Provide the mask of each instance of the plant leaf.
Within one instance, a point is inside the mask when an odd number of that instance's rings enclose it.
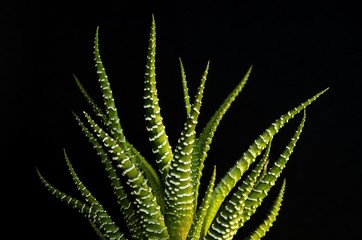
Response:
[[[148,132],[152,148],[152,152],[153,152],[155,156],[155,160],[164,181],[171,161],[173,157],[172,149],[170,145],[166,131],[160,111],[159,101],[157,93],[156,82],[155,62],[156,48],[156,27],[154,17],[152,17],[152,23],[149,42],[145,75],[144,88],[144,108],[145,112],[146,128]]]
[[[97,153],[101,160],[108,175],[109,180],[110,178],[112,188],[117,201],[118,205],[123,216],[128,229],[133,238],[137,239],[141,238],[142,233],[139,229],[140,224],[134,209],[129,199],[130,198],[124,190],[123,185],[121,181],[116,172],[116,170],[108,156],[101,145],[93,134],[89,131],[85,125],[78,116],[74,114],[76,120],[82,131],[88,139]]]
[[[99,117],[104,125],[107,125],[108,119],[107,121],[107,116],[105,115],[101,109],[94,101],[85,89],[77,77],[73,74],[73,76],[78,87],[80,91],[86,100],[87,102],[91,107],[95,115]]]
[[[189,115],[191,110],[190,97],[188,91],[186,76],[183,64],[181,58],[179,58],[181,72],[182,82],[183,91],[184,95],[184,99],[186,112],[186,116],[188,116]]]
[[[273,186],[280,175],[282,171],[285,167],[289,159],[298,140],[304,126],[305,121],[306,117],[306,111],[304,108],[304,113],[303,118],[294,135],[291,140],[277,160],[273,165],[267,172],[250,193],[246,201],[245,206],[241,215],[239,223],[240,228],[250,217],[256,211],[257,207],[261,205],[262,201],[267,195],[272,186]]]
[[[279,176],[291,154],[302,131],[305,121],[305,109],[304,112],[304,116],[299,126],[290,142],[286,147],[284,152],[271,169],[275,166],[279,167],[271,173],[270,170],[265,174],[263,174],[262,178],[257,182],[259,174],[264,168],[259,168],[258,174],[251,178],[249,177],[245,181],[246,184],[239,187],[237,192],[233,194],[232,198],[229,200],[227,205],[223,205],[220,212],[217,216],[207,234],[214,238],[219,235],[221,235],[226,239],[231,239],[236,233],[239,228],[243,226],[246,221],[254,214],[257,208],[262,202],[262,201]],[[268,175],[271,175],[276,178],[269,181],[267,187],[263,183]]]
[[[255,212],[258,206],[260,206],[265,196],[267,196],[268,192],[278,178],[286,164],[291,154],[302,131],[305,121],[305,109],[304,112],[304,116],[294,135],[282,154],[269,171],[255,184],[258,177],[256,176],[251,179],[250,183],[244,185],[249,186],[245,192],[242,185],[235,194],[234,194],[226,206],[222,208],[220,214],[218,213],[209,230],[206,239],[214,239],[221,235],[226,239],[232,239],[239,228],[243,226],[246,221],[248,221]],[[259,173],[263,170],[261,167]],[[246,182],[250,180],[247,178]]]
[[[98,215],[97,210],[93,208],[87,204],[81,201],[62,192],[56,188],[54,187],[43,177],[38,169],[36,169],[38,176],[42,182],[49,192],[50,192],[57,198],[68,205],[69,206],[75,209],[85,217],[92,223],[93,227],[96,227],[97,230],[103,234],[101,235],[106,235],[102,226],[102,222]],[[126,240],[126,239],[116,226],[113,226],[112,232],[107,233],[107,236],[111,236],[115,239]]]
[[[280,190],[278,195],[265,219],[262,224],[261,224],[244,240],[259,240],[263,237],[264,237],[266,233],[272,226],[274,222],[275,222],[281,207],[285,190],[286,182],[284,178],[283,184]]]
[[[100,85],[102,92],[103,101],[106,108],[107,120],[107,125],[110,130],[112,136],[117,142],[124,143],[125,139],[118,115],[112,92],[105,69],[103,65],[99,51],[99,37],[98,39],[99,32],[99,28],[97,28],[96,33],[94,45],[94,53],[97,71],[98,76]]]
[[[171,229],[170,236],[173,239],[185,239],[191,225],[194,213],[195,197],[194,186],[193,188],[191,173],[191,161],[193,149],[193,145],[195,140],[195,129],[200,111],[203,93],[209,66],[209,62],[205,70],[192,107],[183,129],[176,148],[175,147],[174,157],[171,162],[165,181],[166,213],[166,219],[169,229]],[[171,234],[175,232],[175,236]]]
[[[117,239],[121,238],[123,234],[119,230],[117,226],[113,221],[101,204],[98,201],[91,193],[81,181],[74,170],[66,153],[64,149],[64,155],[67,165],[72,177],[75,184],[77,188],[85,199],[90,205],[90,208],[94,210],[97,218],[96,225],[98,229],[106,238],[113,239]]]
[[[153,192],[156,197],[157,195],[157,201],[161,208],[161,212],[164,213],[165,209],[164,188],[163,183],[160,179],[156,172],[153,168],[146,160],[137,149],[132,146],[129,142],[127,142],[128,148],[132,151],[132,155],[130,155],[131,160],[136,159],[137,161],[135,162],[138,168],[139,167],[140,168],[148,181],[148,183],[152,189]]]
[[[134,205],[136,206],[137,210],[136,210],[140,218],[144,233],[148,239],[168,239],[168,233],[161,210],[155,195],[154,195],[150,186],[140,170],[126,154],[124,150],[119,146],[115,139],[110,136],[93,121],[88,114],[84,113],[94,132],[96,133],[98,138],[102,139],[103,143],[107,148],[108,152],[112,155],[112,159],[117,162],[117,166],[122,170],[122,174],[128,178],[127,183],[135,197]]]
[[[273,123],[260,135],[243,155],[234,165],[221,180],[216,186],[214,190],[210,205],[203,228],[203,232],[206,233],[210,226],[220,206],[226,197],[236,184],[241,178],[244,173],[260,154],[267,146],[275,134],[291,119],[297,114],[304,109],[313,102],[321,95],[329,89],[327,88],[312,97],[299,105],[282,116]]]
[[[189,240],[197,240],[204,237],[205,236],[201,236],[201,232],[204,218],[207,212],[207,211],[214,186],[214,184],[216,177],[216,167],[215,165],[214,170],[211,179],[208,186],[201,204],[195,216],[189,232],[187,238]]]
[[[261,175],[268,160],[269,155],[271,146],[271,142],[270,142],[262,158],[237,189],[230,199],[222,205],[217,216],[207,234],[209,235],[206,238],[216,239],[221,236],[225,239],[232,239],[234,233],[238,228],[238,221],[237,217],[239,217],[245,206],[245,202],[249,194],[253,189],[260,176]]]
[[[243,78],[239,83],[228,96],[214,114],[205,127],[197,140],[195,141],[192,162],[193,175],[192,176],[193,180],[193,184],[195,187],[195,194],[196,194],[195,198],[198,199],[198,191],[200,184],[200,180],[202,175],[202,171],[204,167],[204,162],[207,156],[207,153],[210,148],[210,145],[212,141],[213,137],[222,118],[231,105],[243,88],[247,81],[251,72],[252,68],[251,66]]]

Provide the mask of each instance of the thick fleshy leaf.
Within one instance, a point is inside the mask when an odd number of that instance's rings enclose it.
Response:
[[[203,231],[205,234],[209,228],[219,208],[223,202],[226,197],[235,186],[239,180],[240,180],[244,173],[255,160],[267,146],[274,136],[287,122],[313,102],[321,95],[327,90],[327,89],[320,92],[283,115],[268,127],[253,143],[238,161],[234,165],[221,180],[216,186],[212,197],[211,202],[206,219],[204,224]]]
[[[204,219],[205,216],[207,212],[207,210],[209,206],[210,200],[214,186],[215,181],[216,177],[216,167],[214,167],[214,170],[210,181],[201,204],[195,216],[193,221],[189,232],[187,238],[187,240],[197,240],[203,238],[203,236],[201,236],[201,232]]]
[[[105,69],[102,62],[99,50],[99,37],[98,39],[99,28],[97,28],[94,44],[94,53],[97,72],[99,79],[100,87],[102,91],[102,95],[104,104],[106,108],[107,120],[107,125],[111,133],[111,136],[118,142],[124,143],[125,139],[118,115],[117,109],[114,100],[113,95],[108,78],[107,73],[106,75]]]
[[[195,97],[194,103],[192,104],[191,111],[187,119],[174,152],[174,157],[171,162],[165,181],[165,187],[166,221],[169,229],[171,229],[170,236],[173,239],[185,239],[188,231],[191,225],[194,213],[195,197],[194,187],[192,183],[191,168],[191,162],[193,149],[193,145],[195,140],[195,129],[197,124],[201,106],[203,93],[208,72],[209,62],[203,75],[201,82]]]
[[[107,125],[108,119],[107,121],[107,116],[105,115],[101,109],[95,102],[88,93],[79,80],[74,74],[73,76],[78,87],[83,96],[91,107],[95,115],[99,117],[102,121],[102,124]]]
[[[243,210],[245,206],[245,202],[248,196],[254,187],[263,171],[268,159],[270,151],[271,145],[270,142],[262,158],[252,170],[238,188],[232,196],[228,201],[223,203],[215,220],[208,232],[208,236],[206,238],[216,239],[221,236],[225,239],[231,239],[234,231],[238,229],[238,220],[234,220],[239,216]]]
[[[246,201],[245,206],[241,215],[239,223],[239,227],[243,226],[244,222],[249,221],[250,216],[255,213],[256,209],[260,206],[263,200],[267,195],[272,186],[273,186],[279,177],[286,165],[294,149],[299,138],[305,123],[306,115],[306,110],[304,110],[304,115],[302,120],[291,140],[283,152],[263,177],[263,178],[259,180],[257,184],[250,193]]]
[[[134,205],[135,205],[144,231],[143,233],[150,239],[168,239],[168,233],[160,207],[155,196],[152,191],[152,189],[149,185],[147,180],[137,166],[131,161],[130,157],[126,155],[124,150],[120,147],[116,141],[102,129],[85,113],[87,119],[97,137],[102,140],[104,145],[112,156],[112,160],[117,161],[117,166],[122,170],[122,174],[127,178],[126,184],[131,188],[132,193],[135,197]]]
[[[171,148],[161,114],[161,109],[159,105],[159,101],[157,93],[156,82],[155,59],[156,51],[156,27],[154,18],[152,16],[152,23],[150,36],[148,50],[144,84],[144,108],[145,112],[146,128],[148,132],[150,141],[152,146],[152,151],[155,156],[155,160],[157,164],[163,180],[165,180],[166,175],[168,171],[169,165],[173,156],[172,148]]]
[[[117,226],[113,221],[101,204],[98,201],[91,193],[82,182],[74,170],[66,153],[64,149],[64,155],[67,165],[72,177],[75,184],[77,188],[85,199],[89,204],[91,209],[94,211],[97,218],[96,225],[98,229],[106,238],[113,239],[120,239],[123,235],[119,230]]]
[[[54,187],[47,181],[45,179],[37,169],[37,174],[41,181],[48,190],[50,192],[57,198],[71,207],[75,209],[90,221],[95,228],[104,236],[108,236],[108,239],[126,240],[123,233],[122,234],[116,225],[108,224],[110,219],[104,218],[106,219],[100,219],[97,210],[90,205],[87,204],[76,198],[70,196],[66,194]],[[108,232],[106,233],[101,225],[106,223]]]
[[[182,84],[184,96],[185,108],[186,112],[186,116],[188,116],[189,115],[191,110],[190,97],[188,91],[187,81],[185,72],[183,64],[181,60],[181,58],[179,58],[181,73],[182,80]]]
[[[245,240],[259,240],[266,235],[267,231],[272,227],[274,222],[275,222],[280,210],[282,204],[284,192],[285,192],[286,181],[284,180],[281,188],[278,195],[265,219],[264,219],[263,223],[258,226]]]
[[[129,199],[130,198],[125,190],[121,181],[116,172],[116,170],[104,149],[92,132],[89,131],[85,125],[78,116],[74,114],[76,120],[87,138],[92,145],[104,166],[105,169],[111,182],[111,185],[119,207],[120,211],[123,216],[126,223],[128,229],[133,238],[138,239],[141,237],[142,231],[140,231],[140,224],[134,209]]]
[[[230,239],[234,237],[239,228],[245,224],[255,212],[279,177],[293,150],[304,125],[305,115],[294,135],[279,158],[268,167],[271,144],[272,139],[285,124],[299,113],[326,91],[322,91],[280,117],[257,138],[229,171],[215,185],[216,173],[215,169],[200,205],[198,206],[199,191],[204,163],[217,127],[231,105],[244,87],[250,75],[251,67],[240,82],[227,97],[208,122],[200,134],[196,134],[196,130],[209,63],[207,66],[196,94],[191,105],[184,66],[180,58],[181,76],[186,114],[186,120],[176,147],[172,149],[164,126],[156,85],[156,27],[153,15],[152,19],[144,81],[144,105],[146,128],[157,168],[156,170],[124,136],[110,84],[100,56],[99,45],[99,30],[96,31],[94,45],[94,57],[103,100],[104,110],[98,106],[75,76],[76,84],[95,115],[100,118],[101,127],[88,114],[83,112],[89,124],[85,125],[79,117],[75,115],[77,122],[93,147],[103,164],[111,184],[116,199],[132,239],[161,239],[184,240],[211,239]],[[126,239],[103,207],[79,179],[70,162],[68,156],[64,153],[67,164],[75,184],[85,202],[72,197],[51,186],[38,172],[39,177],[48,190],[61,200],[77,210],[86,217],[97,234],[102,239],[109,240]],[[248,239],[259,239],[264,236],[275,220],[280,208],[285,187],[285,181],[266,219],[249,235]]]
[[[156,172],[153,168],[146,160],[137,149],[132,146],[128,141],[127,145],[130,150],[131,150],[130,159],[136,164],[139,169],[141,169],[151,188],[154,195],[157,196],[157,201],[160,206],[161,210],[161,211],[164,215],[165,207],[164,188],[163,183],[160,179]]]
[[[247,81],[251,72],[252,68],[251,66],[243,78],[239,83],[228,96],[214,114],[205,127],[195,142],[194,147],[192,162],[192,174],[193,184],[195,187],[195,198],[198,199],[198,191],[200,184],[200,180],[202,175],[202,171],[204,167],[204,162],[207,156],[207,153],[210,148],[211,143],[214,135],[220,122],[227,111],[231,105],[243,88]]]
[[[305,121],[305,113],[299,126],[291,140],[278,160],[274,163],[273,167],[264,174],[258,182],[258,177],[263,169],[261,166],[259,169],[258,174],[250,178],[248,177],[244,182],[232,196],[230,200],[220,210],[208,232],[208,237],[205,239],[214,239],[221,235],[225,239],[232,239],[240,227],[242,227],[246,221],[248,221],[255,212],[258,206],[260,206],[263,200],[281,173],[287,162],[291,154],[302,131]],[[272,175],[271,179],[267,177]],[[276,165],[278,169],[274,169]],[[253,175],[253,172],[248,176]]]

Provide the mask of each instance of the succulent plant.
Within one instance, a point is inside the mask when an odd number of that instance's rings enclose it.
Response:
[[[156,86],[155,58],[156,52],[156,30],[155,21],[152,16],[152,21],[144,82],[144,105],[146,128],[154,157],[154,162],[147,161],[142,155],[125,137],[118,115],[111,88],[99,52],[98,28],[95,37],[94,51],[96,66],[104,107],[99,107],[87,92],[75,76],[75,80],[81,92],[91,107],[94,117],[85,112],[83,117],[74,114],[76,120],[84,134],[92,145],[103,164],[113,190],[115,199],[127,229],[119,227],[102,205],[80,180],[72,166],[68,156],[64,150],[65,159],[74,182],[84,200],[73,197],[59,190],[52,185],[37,171],[42,182],[49,191],[58,198],[84,215],[101,239],[169,239],[173,240],[220,239],[232,239],[238,231],[254,214],[280,176],[290,157],[302,131],[306,117],[306,108],[328,89],[323,90],[286,113],[276,120],[252,142],[250,146],[228,171],[216,183],[216,165],[204,194],[199,194],[202,172],[215,131],[227,110],[246,84],[252,68],[250,67],[243,78],[226,98],[200,133],[196,133],[196,129],[209,67],[208,63],[195,96],[191,101],[188,91],[186,76],[181,60],[180,63],[185,106],[187,117],[176,146],[172,147],[168,138],[160,109]],[[272,139],[287,122],[302,111],[303,116],[293,136],[277,159],[269,161]],[[285,185],[285,179],[276,198],[265,218],[246,239],[260,239],[265,235],[277,217],[282,202]]]

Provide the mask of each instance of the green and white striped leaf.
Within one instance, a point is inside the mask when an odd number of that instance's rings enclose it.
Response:
[[[173,153],[166,133],[166,129],[163,123],[163,119],[161,115],[158,96],[157,94],[156,81],[155,61],[156,49],[156,27],[154,18],[152,18],[152,23],[150,36],[148,50],[144,84],[144,108],[145,112],[146,128],[148,132],[152,148],[152,152],[153,152],[155,156],[155,160],[157,164],[163,180],[165,180],[171,160],[173,157]]]
[[[203,232],[206,233],[210,226],[219,208],[223,202],[226,197],[235,186],[239,180],[240,180],[244,173],[255,160],[267,146],[275,134],[291,119],[297,114],[304,109],[313,102],[328,89],[325,89],[299,105],[293,109],[289,111],[278,119],[259,136],[242,156],[227,173],[216,186],[211,200],[211,206],[206,217],[205,224],[204,222]]]
[[[127,177],[127,184],[131,189],[132,193],[135,197],[134,203],[137,209],[137,212],[140,218],[141,223],[144,233],[148,239],[168,239],[168,233],[160,207],[155,196],[152,191],[152,189],[149,185],[147,179],[145,178],[140,170],[126,154],[124,150],[120,147],[116,141],[102,129],[85,113],[84,113],[93,130],[102,141],[104,145],[112,156],[112,159],[117,162],[117,166],[122,170],[122,174]]]
[[[245,207],[240,217],[240,221],[238,223],[240,228],[248,220],[250,219],[251,215],[255,213],[256,209],[260,206],[263,200],[267,195],[269,191],[279,177],[282,171],[285,167],[291,155],[303,129],[306,117],[306,112],[304,109],[304,115],[302,120],[291,140],[283,152],[263,177],[257,184],[250,193],[245,203]]]
[[[97,28],[94,45],[94,53],[97,72],[99,79],[100,87],[102,91],[102,95],[104,104],[106,108],[107,120],[107,125],[111,133],[111,136],[118,142],[124,143],[125,139],[118,115],[117,109],[114,100],[113,95],[108,78],[107,73],[106,75],[105,69],[102,62],[99,50],[99,37],[98,39],[99,28]]]
[[[135,164],[136,164],[142,169],[149,180],[153,186],[154,191],[157,196],[162,196],[163,194],[164,190],[161,182],[156,172],[153,168],[145,159],[137,149],[130,143],[126,139],[123,135],[125,143],[120,143],[120,145],[124,147],[127,154],[133,156],[130,158],[136,160]],[[107,117],[97,105],[90,96],[84,88],[78,79],[74,76],[77,84],[80,90],[86,99],[88,103],[92,108],[95,114],[101,118],[103,124],[107,126],[107,121],[108,123]],[[164,201],[163,197],[160,197],[159,199],[162,210],[164,210]],[[84,131],[86,128],[81,122],[81,120],[76,115],[76,119],[79,125],[83,125],[82,127]]]
[[[165,181],[166,219],[168,226],[171,229],[170,234],[170,238],[181,239],[185,239],[188,231],[191,225],[194,213],[195,197],[194,187],[193,186],[191,172],[191,162],[193,149],[193,145],[195,140],[195,129],[197,124],[201,106],[203,93],[208,72],[209,64],[208,62],[205,70],[193,104],[192,105],[191,110],[183,129],[174,152],[174,157],[171,162]]]
[[[198,138],[195,140],[192,162],[192,172],[193,184],[195,187],[195,198],[198,199],[198,192],[200,184],[200,180],[202,175],[202,171],[204,167],[204,162],[207,156],[207,153],[210,147],[213,137],[222,118],[245,85],[251,73],[252,67],[250,67],[246,74],[237,86],[233,90],[214,114],[205,127]]]
[[[79,80],[74,74],[73,76],[78,87],[80,91],[86,100],[87,102],[91,107],[95,115],[101,119],[102,123],[102,124],[107,125],[108,119],[107,121],[107,116],[103,113],[102,109],[98,106],[88,93]]]
[[[252,170],[241,184],[237,189],[230,199],[222,205],[217,216],[208,232],[206,239],[218,239],[220,236],[223,239],[232,239],[233,235],[238,229],[238,225],[239,219],[237,219],[242,212],[245,206],[245,202],[248,196],[253,189],[263,171],[265,166],[267,163],[271,146],[270,142],[262,158]]]
[[[64,155],[67,165],[72,176],[74,182],[77,188],[85,199],[89,204],[91,209],[94,209],[95,214],[97,218],[95,224],[100,232],[101,232],[103,236],[109,239],[120,239],[123,235],[113,221],[101,204],[98,201],[91,193],[81,181],[74,170],[66,153],[64,149]]]
[[[305,122],[305,109],[328,89],[322,91],[280,117],[257,138],[240,158],[215,185],[216,172],[215,168],[200,205],[198,206],[199,191],[204,164],[214,135],[224,115],[244,87],[249,77],[252,67],[219,107],[199,135],[196,131],[209,64],[208,63],[195,97],[191,105],[185,70],[181,59],[179,59],[186,114],[186,120],[175,149],[171,147],[163,120],[156,85],[156,25],[153,15],[151,26],[144,81],[144,105],[146,128],[157,168],[157,172],[152,166],[132,144],[124,136],[110,84],[100,56],[99,47],[99,31],[97,27],[94,43],[94,57],[105,110],[99,107],[87,92],[76,76],[74,76],[77,86],[96,116],[100,118],[101,127],[84,111],[89,127],[75,114],[76,121],[96,152],[104,166],[120,210],[132,239],[147,239],[156,240],[161,239],[184,240],[213,239],[232,239],[240,228],[251,218],[281,174],[296,144]],[[86,217],[97,234],[101,239],[110,240],[126,239],[103,207],[84,185],[75,172],[65,152],[63,152],[75,185],[85,200],[85,203],[60,191],[48,183],[37,169],[40,180],[51,193]],[[272,139],[285,124],[304,109],[304,115],[294,135],[279,158],[268,167]],[[261,239],[272,225],[278,214],[285,189],[285,180],[278,196],[264,221],[249,235],[247,239]]]
[[[276,221],[276,217],[278,216],[282,203],[285,190],[286,182],[284,178],[283,184],[276,199],[273,204],[269,212],[263,222],[263,223],[258,226],[245,240],[259,240],[266,235],[267,231],[272,227],[274,222]]]
[[[189,232],[187,238],[187,240],[197,240],[201,238],[203,238],[203,236],[201,236],[201,232],[204,218],[207,212],[207,210],[209,206],[210,200],[214,186],[215,181],[216,177],[216,167],[214,167],[214,170],[210,181],[201,204],[195,216],[193,221]]]
[[[87,199],[91,205],[89,205],[76,198],[70,196],[62,192],[53,186],[47,181],[45,179],[37,169],[38,176],[49,192],[50,192],[57,198],[71,207],[75,209],[85,217],[92,223],[93,227],[97,229],[99,233],[100,233],[108,239],[118,240],[126,240],[123,233],[121,233],[117,226],[116,227],[110,218],[103,208],[98,206],[94,206],[94,200]],[[76,186],[82,188],[82,184],[78,185],[78,182]],[[83,188],[81,191],[82,195],[85,193]],[[81,180],[78,179],[77,182]]]
[[[153,168],[146,160],[137,149],[132,146],[128,141],[127,143],[128,149],[130,149],[131,150],[130,159],[134,161],[138,168],[142,170],[142,174],[144,175],[147,180],[149,185],[150,185],[155,196],[157,196],[157,201],[160,206],[161,210],[161,211],[164,215],[165,207],[164,184],[160,179],[156,172]]]
[[[223,239],[232,239],[240,227],[242,227],[246,221],[248,221],[255,212],[258,206],[260,206],[265,196],[267,196],[268,192],[280,175],[290,156],[302,131],[305,121],[305,113],[303,118],[290,142],[286,147],[281,156],[274,164],[272,168],[255,184],[259,174],[264,169],[259,167],[259,173],[253,177],[246,180],[245,186],[241,186],[233,195],[231,199],[228,203],[217,216],[208,232],[206,239],[217,239],[222,236]]]
[[[183,64],[181,58],[179,58],[181,73],[182,80],[182,84],[184,96],[185,108],[186,112],[186,116],[188,116],[189,115],[191,110],[190,97],[188,91],[188,89],[186,75]]]
[[[133,238],[138,239],[141,237],[142,231],[140,231],[140,224],[134,209],[131,202],[129,201],[129,197],[126,191],[125,191],[122,183],[116,172],[116,170],[108,156],[104,150],[102,146],[93,134],[93,133],[89,131],[85,125],[78,116],[74,114],[76,120],[81,128],[83,132],[90,142],[97,153],[102,162],[110,180],[112,188],[122,215],[123,215],[125,222],[130,233]]]

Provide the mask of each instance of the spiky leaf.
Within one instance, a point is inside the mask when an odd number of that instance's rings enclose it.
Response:
[[[201,204],[195,216],[193,221],[189,232],[187,238],[189,240],[197,240],[203,237],[201,234],[202,227],[205,215],[206,215],[208,207],[209,207],[210,200],[214,186],[214,184],[216,177],[216,167],[214,167],[214,170],[210,181]]]
[[[267,166],[272,139],[286,123],[320,96],[325,90],[317,94],[280,117],[258,137],[236,163],[214,187],[216,173],[214,171],[200,206],[197,205],[203,167],[215,132],[222,118],[243,88],[248,79],[251,67],[246,74],[213,115],[199,135],[195,131],[197,126],[208,68],[207,66],[194,100],[191,105],[187,84],[185,71],[180,58],[180,65],[186,115],[186,121],[175,149],[171,147],[162,118],[156,85],[156,28],[153,15],[152,19],[144,83],[144,105],[146,126],[158,171],[154,170],[152,166],[124,136],[111,88],[99,52],[98,28],[97,28],[94,45],[94,53],[105,112],[96,104],[75,76],[75,82],[96,116],[100,117],[101,127],[89,115],[84,112],[90,126],[86,126],[79,117],[75,115],[78,123],[103,163],[111,183],[116,198],[132,239],[170,239],[174,240],[215,239],[231,239],[245,222],[249,220],[277,180],[290,156],[304,124],[305,116],[286,149],[270,168]],[[76,186],[85,200],[84,202],[65,194],[52,186],[38,173],[39,177],[48,190],[58,198],[77,210],[85,216],[100,238],[110,240],[125,238],[103,207],[78,178],[66,154],[66,161]],[[279,195],[266,219],[248,238],[252,239],[260,239],[272,225],[279,210],[285,186],[284,183]],[[239,183],[245,173],[248,173],[243,182]],[[238,188],[230,194],[238,183]],[[251,172],[247,170],[252,166]],[[264,157],[259,156],[264,152]]]
[[[188,116],[189,115],[191,110],[190,97],[188,91],[188,89],[186,75],[183,64],[181,60],[181,58],[179,58],[181,73],[182,80],[182,84],[184,96],[185,108],[186,112],[186,116]]]
[[[134,209],[131,202],[129,201],[129,197],[123,186],[114,166],[112,162],[109,158],[107,154],[104,150],[101,144],[91,131],[89,131],[85,125],[78,116],[74,114],[76,120],[81,128],[83,132],[90,142],[100,158],[108,175],[109,180],[110,178],[112,188],[118,204],[120,211],[122,214],[126,223],[128,229],[133,238],[140,238],[142,234],[142,231],[140,231],[140,224]]]
[[[239,83],[228,96],[214,114],[205,127],[198,138],[195,141],[193,154],[192,161],[192,172],[193,184],[195,187],[195,198],[198,199],[198,192],[200,184],[200,180],[202,175],[202,171],[204,167],[204,162],[207,156],[207,153],[210,148],[211,143],[214,135],[220,122],[227,111],[231,105],[243,88],[247,81],[251,72],[252,68],[251,66],[243,78]]]
[[[326,89],[315,95],[280,117],[258,137],[238,161],[234,165],[221,180],[216,186],[212,196],[211,203],[212,207],[210,207],[206,218],[203,230],[205,234],[209,228],[219,208],[228,194],[233,189],[244,173],[255,160],[267,146],[275,134],[291,119],[297,114],[304,109],[313,102],[321,95],[328,89]]]
[[[195,139],[195,129],[197,124],[201,106],[202,98],[209,66],[209,62],[204,72],[204,73],[193,104],[192,105],[190,113],[187,119],[175,150],[174,157],[171,162],[165,181],[166,213],[166,220],[170,229],[170,237],[177,239],[185,239],[192,222],[193,214],[194,216],[195,195],[192,181],[191,170],[191,162],[193,150],[193,146]]]
[[[161,209],[153,192],[147,181],[138,167],[131,161],[130,157],[125,154],[124,150],[120,147],[116,141],[103,130],[85,113],[85,115],[92,128],[99,138],[102,139],[103,143],[111,155],[113,160],[117,162],[117,166],[122,170],[122,174],[127,177],[127,183],[135,197],[134,205],[136,206],[138,215],[139,215],[144,234],[150,239],[168,239],[168,235],[167,228],[165,224]]]
[[[244,240],[259,240],[266,235],[267,231],[271,228],[274,222],[275,222],[281,207],[285,190],[286,182],[284,178],[283,184],[276,199],[273,204],[262,224],[261,224]]]
[[[99,28],[97,28],[95,40],[94,45],[94,52],[95,60],[97,71],[99,78],[100,87],[102,91],[102,95],[105,107],[106,107],[107,121],[107,125],[111,132],[112,137],[118,141],[122,143],[125,141],[123,131],[121,127],[119,118],[113,95],[107,75],[104,67],[101,58],[99,50]]]
[[[155,155],[155,160],[158,165],[158,167],[164,181],[168,171],[169,165],[173,156],[172,148],[171,148],[161,114],[161,109],[159,105],[159,101],[156,86],[156,76],[155,65],[156,57],[155,59],[156,51],[156,27],[154,18],[152,18],[152,23],[150,36],[148,49],[146,69],[145,73],[144,90],[144,103],[146,126],[149,135],[149,139],[151,143],[152,147],[152,151]]]
[[[126,240],[123,233],[115,226],[113,222],[103,208],[95,203],[96,201],[93,196],[87,199],[91,205],[89,205],[76,198],[70,196],[61,191],[54,187],[47,181],[45,179],[37,169],[37,174],[41,181],[50,192],[57,198],[71,207],[75,209],[89,220],[91,224],[100,234],[108,239],[119,240]],[[82,187],[84,186],[77,176],[74,180],[76,181],[78,186],[83,194],[87,194],[86,189]],[[71,166],[69,162],[67,166]],[[72,170],[74,175],[76,173]],[[94,204],[96,205],[94,208]]]

